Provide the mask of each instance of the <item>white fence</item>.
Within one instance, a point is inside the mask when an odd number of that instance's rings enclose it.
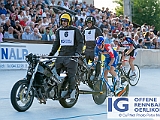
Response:
[[[51,51],[52,45],[53,44],[43,44],[25,43],[20,43],[17,42],[13,43],[0,43],[0,68],[1,70],[6,69],[26,69],[28,65],[27,64],[25,60],[25,55],[28,55],[26,54],[31,53],[39,55],[49,55],[47,54]],[[139,49],[138,52],[138,54],[134,63],[135,63],[141,67],[145,66],[154,67],[160,67],[160,49]]]
[[[141,67],[145,66],[156,67],[160,67],[160,49],[138,49],[138,54],[134,63],[135,63]]]

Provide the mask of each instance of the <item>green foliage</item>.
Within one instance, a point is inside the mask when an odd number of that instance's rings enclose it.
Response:
[[[142,25],[143,23],[147,23],[149,25],[154,25],[158,31],[159,29],[160,31],[160,21],[159,23],[160,15],[160,0],[131,0],[132,6],[132,22],[135,23]],[[119,5],[115,10],[117,15],[123,14],[123,0],[115,0],[114,2],[118,4]]]

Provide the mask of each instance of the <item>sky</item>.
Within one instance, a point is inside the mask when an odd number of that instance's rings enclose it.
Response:
[[[101,10],[102,7],[106,7],[104,8],[108,7],[110,9],[108,10],[114,11],[114,7],[115,8],[117,4],[113,3],[114,0],[94,0],[94,5],[96,8],[100,8]]]

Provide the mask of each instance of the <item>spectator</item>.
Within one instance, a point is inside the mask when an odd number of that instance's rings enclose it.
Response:
[[[9,14],[13,13],[14,12],[12,8],[12,0],[8,0],[6,5],[5,6],[6,9]]]
[[[42,36],[42,40],[47,41],[51,41],[52,40],[51,37],[50,32],[50,28],[48,27],[46,27],[46,31]]]
[[[108,37],[109,30],[106,28],[104,28],[103,31],[103,33],[102,33],[105,41],[107,41]],[[107,42],[105,42],[105,43],[106,43]]]
[[[3,26],[4,32],[7,32],[9,27],[11,26],[10,19],[7,19],[5,24]]]
[[[22,20],[24,17],[24,13],[21,9],[18,14],[18,20]]]
[[[17,8],[16,7],[14,13],[12,14],[11,15],[10,17],[12,17],[13,14],[15,15],[16,15],[15,21],[16,20],[18,20],[18,17],[19,9]]]
[[[19,4],[20,10],[25,10],[25,6],[26,7],[23,1],[19,1]]]
[[[151,41],[149,37],[150,36],[150,32],[146,32],[146,34],[144,36],[144,44],[147,48],[148,49],[152,48],[151,47]]]
[[[58,23],[56,19],[57,18],[52,17],[51,20],[52,27],[56,25],[58,25]]]
[[[29,15],[32,17],[30,18],[35,17],[36,19],[36,10],[35,12],[33,8],[29,8],[31,9],[28,11],[30,11]]]
[[[154,37],[150,40],[152,41],[151,45],[151,49],[158,49],[158,44],[157,37]]]
[[[143,45],[143,40],[141,39],[138,40],[137,48],[145,48],[146,50],[147,47]]]
[[[105,41],[106,44],[111,44],[113,42],[112,37],[112,33],[108,33],[107,35],[107,39]]]
[[[6,22],[6,18],[5,14],[1,14],[0,17],[0,25],[4,25]]]
[[[3,14],[5,14],[6,16],[7,12],[7,11],[5,7],[4,8],[5,4],[3,3],[1,3],[0,6],[0,15]]]
[[[83,18],[80,18],[80,20],[77,20],[76,23],[76,27],[81,26],[82,29],[84,25]]]
[[[38,4],[37,7],[37,11],[38,15],[42,15],[43,14],[43,10],[41,4]]]
[[[84,21],[85,20],[87,16],[86,17],[86,12],[84,10],[81,15],[81,18],[83,18],[83,23]]]
[[[12,14],[10,22],[11,22],[11,26],[14,28],[15,27],[16,15],[14,14]]]
[[[19,24],[23,27],[21,28],[25,28],[26,24],[27,26],[28,17],[26,16],[24,17],[23,18],[23,19],[19,21]]]
[[[44,8],[44,13],[43,11],[42,17],[46,17],[47,12],[49,12],[49,8]]]
[[[47,22],[50,23],[51,21],[51,14],[48,12],[47,11],[46,18]]]
[[[51,4],[49,4],[54,6],[55,4],[56,6],[55,1],[56,0],[51,0]]]
[[[31,21],[29,24],[30,28],[30,33],[32,33],[35,27],[34,28],[35,24],[35,23]]]
[[[28,8],[25,13],[25,17],[29,18],[28,19],[28,21],[31,21],[31,15],[29,14],[30,12],[29,13],[29,8],[27,7]]]
[[[119,44],[119,42],[118,38],[114,38],[113,42],[111,42],[111,46],[114,48],[117,48]]]
[[[158,48],[160,48],[160,31],[157,32],[157,38],[158,36],[157,40],[158,44]]]
[[[100,27],[100,28],[103,33],[103,29],[106,28],[110,30],[111,27],[110,26],[107,20],[103,20],[103,22]]]
[[[4,38],[15,39],[13,33],[13,27],[9,27],[8,30],[9,31],[5,31],[4,36]]]
[[[50,22],[48,26],[50,30],[49,33],[52,37],[53,31],[52,22],[51,24]]]
[[[32,34],[31,32],[30,39],[33,40],[41,40],[42,36],[39,32],[38,28],[34,28],[34,30]]]
[[[95,19],[96,19],[96,24],[94,24],[98,27],[101,27],[99,26],[103,23],[102,22],[99,15],[97,15]]]
[[[137,41],[139,40],[139,36],[138,35],[134,35],[134,39],[133,40],[136,45],[140,42]]]
[[[0,26],[0,42],[3,42],[3,26]]]
[[[30,26],[26,26],[23,33],[22,34],[22,40],[30,40]]]
[[[44,27],[48,26],[49,22],[48,22],[46,17],[43,18],[42,26]]]
[[[65,1],[63,6],[65,9],[69,9],[69,5],[68,7],[67,1],[66,3]]]
[[[15,22],[15,26],[12,28],[14,28],[14,32],[13,33],[15,38],[17,39],[21,39],[21,36],[23,32],[23,29],[18,20],[16,21]]]
[[[13,1],[12,8],[14,12],[17,7],[18,9],[18,5],[17,1]]]

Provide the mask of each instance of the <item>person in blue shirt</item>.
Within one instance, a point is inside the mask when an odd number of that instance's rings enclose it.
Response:
[[[117,83],[116,87],[117,89],[119,88],[121,83],[119,78],[116,72],[115,73],[115,69],[118,63],[119,59],[118,53],[112,48],[110,44],[105,44],[104,41],[104,37],[102,36],[98,36],[100,37],[97,37],[96,41],[96,45],[94,51],[94,57],[95,55],[94,60],[95,62],[99,60],[98,59],[99,54],[103,54],[105,57],[105,68],[106,70],[104,72],[104,76],[106,80],[108,80],[107,75],[108,75],[108,71],[116,80],[116,85]]]
[[[7,11],[5,7],[4,8],[5,4],[3,3],[1,3],[0,6],[0,15],[3,14],[5,14],[6,16],[7,12]]]

